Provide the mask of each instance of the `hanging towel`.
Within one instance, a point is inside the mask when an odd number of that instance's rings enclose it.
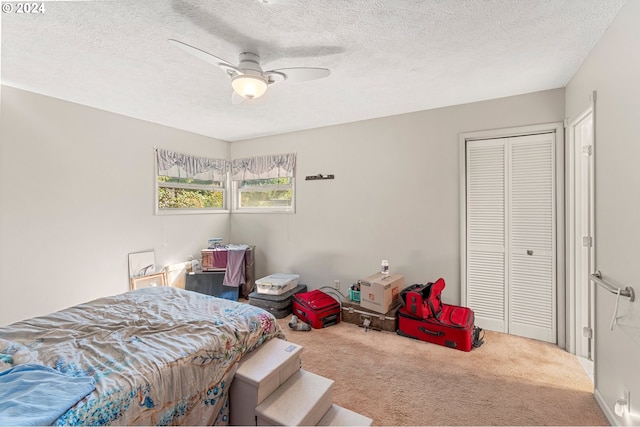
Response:
[[[227,261],[228,255],[228,251],[227,247],[221,247],[213,249],[211,252],[213,259],[212,267],[216,268],[226,268]]]
[[[245,283],[245,253],[248,248],[248,245],[228,245],[227,260],[225,275],[223,281],[223,285],[230,286],[235,286],[237,287]]]
[[[61,373],[49,367],[35,364],[21,364],[0,373],[0,426],[11,426],[50,425],[80,400],[95,389],[95,380],[91,377],[72,377]]]

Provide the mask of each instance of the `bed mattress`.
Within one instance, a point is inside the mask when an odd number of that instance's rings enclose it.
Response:
[[[171,287],[150,287],[96,300],[44,316],[19,322],[0,329],[0,372],[25,363],[47,366],[70,376],[89,376],[95,379],[96,388],[55,420],[54,425],[208,425],[228,423],[228,390],[240,358],[273,337],[284,337],[273,315],[257,307]]]

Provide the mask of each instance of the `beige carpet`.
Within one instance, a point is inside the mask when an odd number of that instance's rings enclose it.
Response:
[[[484,346],[468,353],[402,337],[390,332],[366,331],[354,324],[346,323],[306,332],[292,331],[288,326],[290,316],[279,321],[289,341],[303,345],[302,362],[304,369],[335,380],[333,400],[337,404],[372,418],[375,425],[609,425],[593,396],[593,386],[578,360],[570,354],[550,344],[500,333],[486,332]]]

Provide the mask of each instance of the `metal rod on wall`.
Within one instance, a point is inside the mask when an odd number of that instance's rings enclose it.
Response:
[[[618,294],[622,296],[629,297],[632,303],[635,299],[635,293],[632,287],[627,286],[627,287],[623,289],[612,285],[602,279],[602,275],[599,270],[594,273],[590,275],[590,280],[599,285],[614,294]]]
[[[305,180],[322,180],[333,179],[336,177],[332,174],[326,175],[320,174],[316,174],[318,175],[313,175],[307,176],[306,175]]]

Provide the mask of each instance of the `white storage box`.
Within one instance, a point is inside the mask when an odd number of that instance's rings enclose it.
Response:
[[[294,288],[298,285],[299,275],[297,274],[293,274],[275,273],[257,280],[255,281],[258,293],[273,295],[280,295]]]

